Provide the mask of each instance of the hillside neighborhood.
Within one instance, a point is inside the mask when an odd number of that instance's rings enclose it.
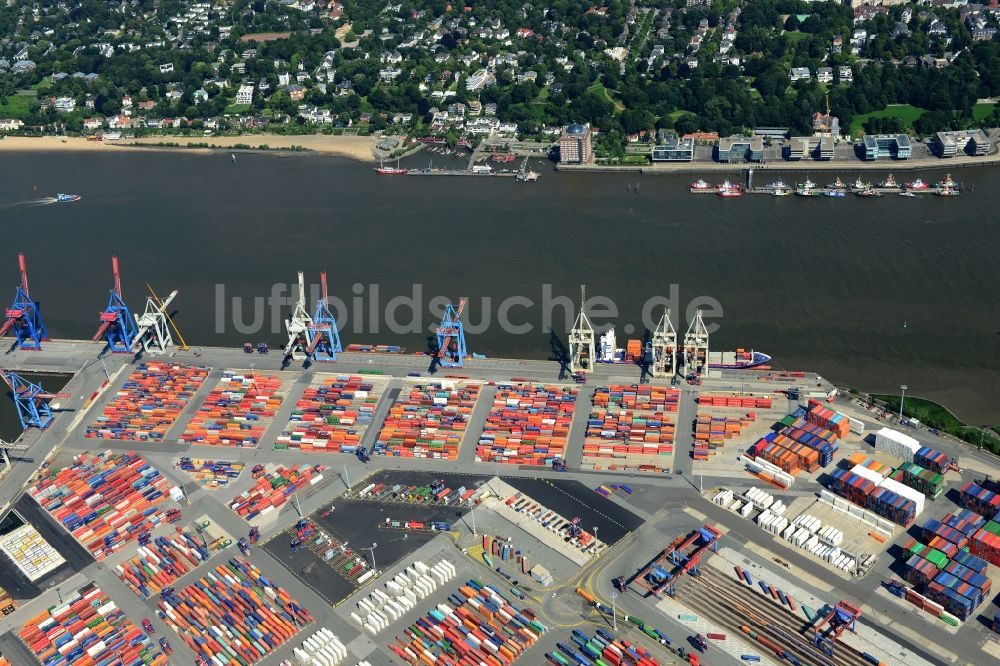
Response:
[[[553,137],[573,122],[590,125],[599,154],[624,158],[630,141],[658,143],[683,135],[749,136],[754,128],[783,128],[787,137],[814,135],[819,114],[832,137],[908,133],[916,136],[1000,126],[994,98],[1000,95],[999,7],[947,0],[916,3],[848,4],[791,0],[653,0],[545,3],[504,0],[489,3],[289,0],[215,2],[172,0],[42,0],[28,3],[10,2],[0,9],[0,132],[32,134],[128,134],[268,131],[290,133],[389,131],[412,136],[438,135],[452,145],[460,139]]]

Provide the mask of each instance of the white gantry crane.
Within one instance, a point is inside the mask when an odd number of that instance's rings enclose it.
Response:
[[[709,334],[703,320],[701,309],[698,309],[694,318],[690,325],[684,338],[684,363],[685,373],[701,375],[707,373],[709,353]]]
[[[668,307],[664,312],[658,324],[653,333],[651,342],[652,352],[651,367],[650,371],[653,377],[659,378],[672,377],[677,373],[677,333],[670,319],[671,311]]]
[[[172,323],[166,309],[179,293],[175,289],[162,301],[153,294],[147,297],[145,310],[141,316],[137,314],[133,315],[137,326],[137,332],[130,347],[134,350],[140,345],[147,354],[164,354],[175,344],[170,330]]]
[[[298,299],[295,307],[291,315],[285,322],[288,333],[288,342],[284,350],[285,358],[290,357],[295,360],[304,360],[309,356],[310,342],[310,327],[313,321],[306,307],[306,301],[304,279],[304,274],[300,271],[298,275]]]
[[[595,359],[595,338],[594,331],[585,310],[586,299],[585,294],[585,285],[581,285],[581,303],[580,310],[569,336],[570,371],[574,374],[581,373],[592,373]]]

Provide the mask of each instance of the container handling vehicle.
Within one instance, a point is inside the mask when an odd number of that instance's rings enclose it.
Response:
[[[156,632],[151,622],[148,618],[143,618],[142,623],[143,630],[150,636],[154,635]]]
[[[166,638],[159,638],[159,645],[161,649],[166,655],[170,656],[173,652],[172,648]]]

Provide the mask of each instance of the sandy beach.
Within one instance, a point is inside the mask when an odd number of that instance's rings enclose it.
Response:
[[[366,162],[374,161],[373,149],[377,138],[369,136],[302,135],[294,136],[287,135],[255,134],[254,135],[209,137],[160,135],[148,137],[110,141],[89,141],[80,137],[22,137],[8,136],[0,140],[0,151],[84,151],[89,152],[131,150],[154,150],[141,144],[176,143],[182,147],[156,147],[155,150],[182,150],[186,152],[209,152],[213,149],[229,149],[238,144],[247,145],[256,148],[265,144],[272,150],[299,146],[311,152],[328,155],[344,157]],[[191,148],[183,147],[189,144],[208,144],[209,148]]]

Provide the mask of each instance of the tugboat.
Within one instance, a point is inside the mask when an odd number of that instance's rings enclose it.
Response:
[[[941,188],[946,188],[957,189],[960,184],[953,180],[950,173],[947,173],[942,181],[935,184],[936,187]]]
[[[57,202],[63,203],[70,202],[74,202],[78,201],[82,198],[81,195],[71,194],[58,193],[56,198]]]
[[[894,179],[893,175],[889,174],[885,180],[879,184],[879,188],[891,189],[895,189],[899,187],[898,183]]]
[[[925,190],[929,188],[929,184],[925,182],[922,179],[918,178],[913,181],[907,182],[905,185],[908,190]]]
[[[836,198],[842,198],[846,197],[846,192],[841,189],[831,188],[826,190],[823,194],[827,197]]]
[[[862,191],[870,188],[870,185],[863,182],[860,176],[856,180],[851,186],[851,189],[855,191]]]
[[[828,189],[833,190],[843,190],[847,188],[844,182],[838,177],[834,183],[828,185]]]
[[[689,183],[691,184],[689,186],[691,191],[704,190],[709,190],[713,188],[711,184],[702,179]]]
[[[741,186],[737,184],[733,184],[727,180],[718,186],[717,195],[724,197],[739,197],[743,196],[743,190]]]
[[[952,187],[944,186],[934,192],[935,195],[942,197],[955,197],[960,196],[960,191]]]
[[[794,193],[798,196],[819,196],[821,193],[816,188],[816,184],[807,177],[806,181],[800,184]]]
[[[779,197],[789,196],[793,193],[790,189],[784,188],[778,188],[771,191],[771,195]]]

